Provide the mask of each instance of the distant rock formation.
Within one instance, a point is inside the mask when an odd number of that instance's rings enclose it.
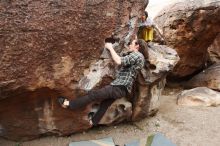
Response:
[[[212,63],[220,63],[220,32],[216,37],[215,39],[208,49],[209,55],[209,61]]]
[[[184,84],[185,87],[188,88],[202,87],[206,87],[214,90],[220,91],[220,63],[217,63],[213,65],[206,69],[200,73],[196,75],[190,80],[185,83]]]
[[[220,92],[217,92],[206,87],[198,87],[196,88],[182,91],[178,96],[177,104],[179,105],[188,106],[216,106],[220,105]]]
[[[167,45],[175,49],[180,57],[180,60],[173,71],[170,77],[174,79],[178,78],[182,78],[193,74],[202,69],[205,65],[208,59],[208,47],[212,44],[216,37],[220,32],[220,1],[212,0],[185,0],[173,4],[163,9],[155,19],[155,21],[165,38]]]

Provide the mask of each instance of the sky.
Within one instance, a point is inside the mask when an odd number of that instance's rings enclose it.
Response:
[[[172,3],[177,2],[182,0],[149,0],[149,3],[147,7],[146,12],[147,10],[149,15],[152,19],[153,18],[157,15],[157,13],[160,11],[166,6]]]

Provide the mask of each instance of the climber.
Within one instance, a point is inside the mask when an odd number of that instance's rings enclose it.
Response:
[[[105,43],[105,48],[107,48],[110,52],[112,58],[115,63],[120,66],[120,67],[116,75],[116,80],[112,81],[110,85],[105,86],[102,88],[97,90],[93,90],[89,91],[87,95],[77,98],[73,100],[68,100],[68,98],[62,96],[58,97],[58,101],[61,105],[62,107],[67,108],[74,110],[85,106],[90,103],[94,101],[102,101],[106,99],[116,99],[124,97],[126,97],[131,93],[132,87],[133,84],[136,78],[138,70],[142,69],[144,65],[144,57],[146,54],[147,50],[145,41],[140,39],[141,40],[134,39],[129,45],[129,52],[126,56],[121,57],[116,53],[112,45],[112,43]]]

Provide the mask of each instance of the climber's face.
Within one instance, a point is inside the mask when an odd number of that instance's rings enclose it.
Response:
[[[138,51],[139,45],[137,41],[138,40],[134,40],[128,44],[129,46],[129,51]]]

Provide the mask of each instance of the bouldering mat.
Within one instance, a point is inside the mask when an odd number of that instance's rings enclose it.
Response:
[[[71,146],[115,146],[113,139],[110,137],[101,139],[94,140],[82,141],[76,142],[72,142],[68,145]]]
[[[168,139],[160,133],[156,133],[158,134],[152,135],[150,136],[145,139],[143,139],[135,140],[127,144],[124,145],[127,146],[177,146],[174,144]]]

